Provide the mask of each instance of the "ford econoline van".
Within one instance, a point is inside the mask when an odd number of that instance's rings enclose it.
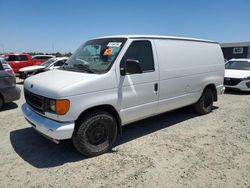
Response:
[[[37,131],[56,142],[65,139],[72,139],[75,148],[85,156],[95,156],[103,153],[111,149],[116,139],[117,133],[121,131],[122,126],[155,115],[189,105],[193,104],[196,111],[202,114],[206,114],[212,111],[213,102],[218,100],[217,95],[224,92],[223,80],[224,76],[224,58],[219,44],[211,41],[197,39],[160,36],[134,35],[126,35],[124,36],[112,36],[93,39],[88,41],[81,46],[60,69],[50,71],[36,75],[27,79],[24,84],[24,91],[26,102],[22,107],[23,114],[28,121]]]

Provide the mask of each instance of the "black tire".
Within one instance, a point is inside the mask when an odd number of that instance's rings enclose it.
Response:
[[[4,104],[3,98],[2,98],[0,94],[0,110],[1,110]]]
[[[90,157],[96,156],[104,153],[111,149],[115,142],[117,135],[117,124],[113,116],[106,112],[102,111],[98,111],[79,118],[76,124],[77,129],[75,130],[73,135],[72,140],[74,146],[77,150],[78,151],[85,156]]]
[[[196,104],[194,105],[195,109],[196,112],[201,114],[204,115],[210,113],[212,110],[214,98],[213,91],[210,89],[208,88],[203,91],[202,95]]]

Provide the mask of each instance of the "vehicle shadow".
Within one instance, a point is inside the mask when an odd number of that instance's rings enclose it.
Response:
[[[230,90],[226,89],[224,94],[233,95],[250,95],[250,92],[246,91],[236,90],[231,90],[233,89]]]
[[[130,141],[138,138],[152,133],[157,131],[174,125],[189,119],[191,119],[199,116],[199,114],[195,113],[190,105],[187,107],[181,108],[176,110],[161,114],[161,115],[156,116],[127,125],[123,127],[123,129],[122,136],[119,136],[117,140],[116,145],[117,146]],[[213,110],[215,110],[219,107],[214,107]]]
[[[77,153],[70,141],[65,141],[59,144],[58,145],[46,139],[35,131],[33,128],[24,128],[26,129],[15,130],[10,133],[10,140],[13,147],[15,151],[23,160],[27,162],[31,165],[37,168],[48,168],[62,165],[66,163],[73,162],[86,159],[85,157]],[[115,146],[119,146],[120,145],[141,137],[152,133],[165,128],[172,126],[176,124],[192,118],[198,117],[199,115],[192,111],[191,107],[186,107],[177,110],[166,113],[134,123],[124,126],[122,136],[118,136]],[[115,149],[110,152],[117,152]]]
[[[6,111],[18,108],[18,105],[17,104],[13,102],[9,102],[9,103],[4,104],[1,110],[0,109],[0,113],[2,111]]]
[[[31,165],[37,168],[48,168],[53,167],[60,166],[66,163],[74,162],[85,159],[85,157],[76,152],[69,140],[64,141],[59,144],[56,144],[48,140],[38,133],[32,128],[26,128],[13,131],[10,134],[10,141],[15,151],[23,160],[27,162]]]

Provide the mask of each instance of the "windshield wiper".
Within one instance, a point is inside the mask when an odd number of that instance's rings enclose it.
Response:
[[[73,67],[76,68],[80,69],[81,70],[85,71],[89,73],[93,73],[95,72],[90,69],[89,68],[88,66],[81,64],[74,64]]]

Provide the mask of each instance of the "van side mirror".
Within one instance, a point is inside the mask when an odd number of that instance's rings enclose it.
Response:
[[[123,76],[127,74],[141,74],[142,72],[141,65],[140,67],[139,60],[129,59],[128,58],[125,62],[125,66],[120,68],[120,74]]]

